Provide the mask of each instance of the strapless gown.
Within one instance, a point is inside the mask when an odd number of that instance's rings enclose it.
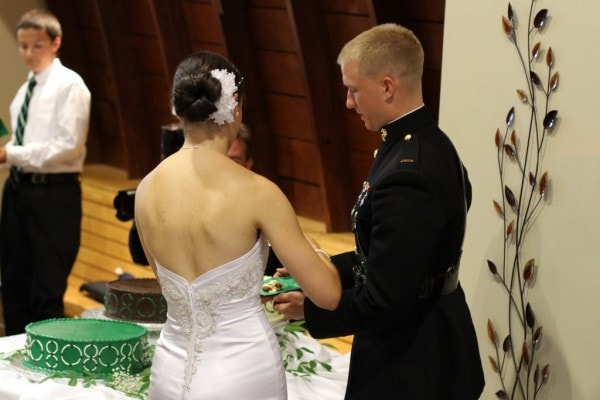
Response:
[[[261,236],[250,251],[237,259],[211,270],[190,282],[157,263],[157,275],[168,305],[167,319],[156,345],[151,370],[149,400],[212,399],[279,400],[287,398],[286,380],[279,345],[271,325],[266,318],[260,299],[260,293],[269,246]]]

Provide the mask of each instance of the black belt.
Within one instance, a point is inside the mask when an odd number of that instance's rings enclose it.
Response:
[[[26,183],[35,185],[54,184],[66,183],[79,182],[80,173],[24,173],[11,170],[10,175],[10,179],[16,184]]]
[[[425,299],[445,295],[450,294],[457,289],[459,281],[459,265],[454,266],[453,264],[446,273],[437,276],[426,280],[422,285],[419,297],[421,299]]]

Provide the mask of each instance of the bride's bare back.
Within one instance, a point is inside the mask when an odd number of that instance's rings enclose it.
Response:
[[[230,160],[222,153],[203,147],[184,148],[164,161],[142,181],[136,192],[136,219],[142,231],[152,231],[150,237],[144,236],[144,242],[152,251],[152,257],[177,274],[191,281],[206,272],[246,253],[255,244],[259,227],[255,213],[261,196],[272,190],[270,182]]]

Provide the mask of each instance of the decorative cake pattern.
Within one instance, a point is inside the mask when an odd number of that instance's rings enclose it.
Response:
[[[127,321],[146,323],[163,323],[166,321],[167,307],[166,301],[161,292],[161,289],[157,279],[143,278],[116,280],[108,283],[104,300],[105,312],[106,317]]]
[[[89,375],[98,376],[105,376],[117,371],[123,371],[134,374],[150,366],[150,357],[147,336],[147,329],[137,324],[127,322],[96,319],[79,319],[63,318],[46,320],[29,324],[26,328],[26,335],[25,356],[22,362],[26,367],[47,372],[57,372],[74,371],[79,376]]]

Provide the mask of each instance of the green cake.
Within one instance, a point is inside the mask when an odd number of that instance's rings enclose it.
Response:
[[[55,372],[74,371],[80,376],[86,375],[105,376],[117,371],[123,371],[134,374],[141,371],[150,365],[150,359],[146,328],[137,324],[127,322],[96,319],[79,319],[64,318],[60,319],[52,319],[31,323],[26,328],[25,356],[22,363],[28,368],[48,372]]]
[[[120,320],[144,323],[163,323],[166,321],[167,307],[166,301],[162,294],[160,286],[157,279],[145,278],[133,278],[135,279],[116,280],[108,283],[104,301],[105,310],[104,313],[107,317]]]

